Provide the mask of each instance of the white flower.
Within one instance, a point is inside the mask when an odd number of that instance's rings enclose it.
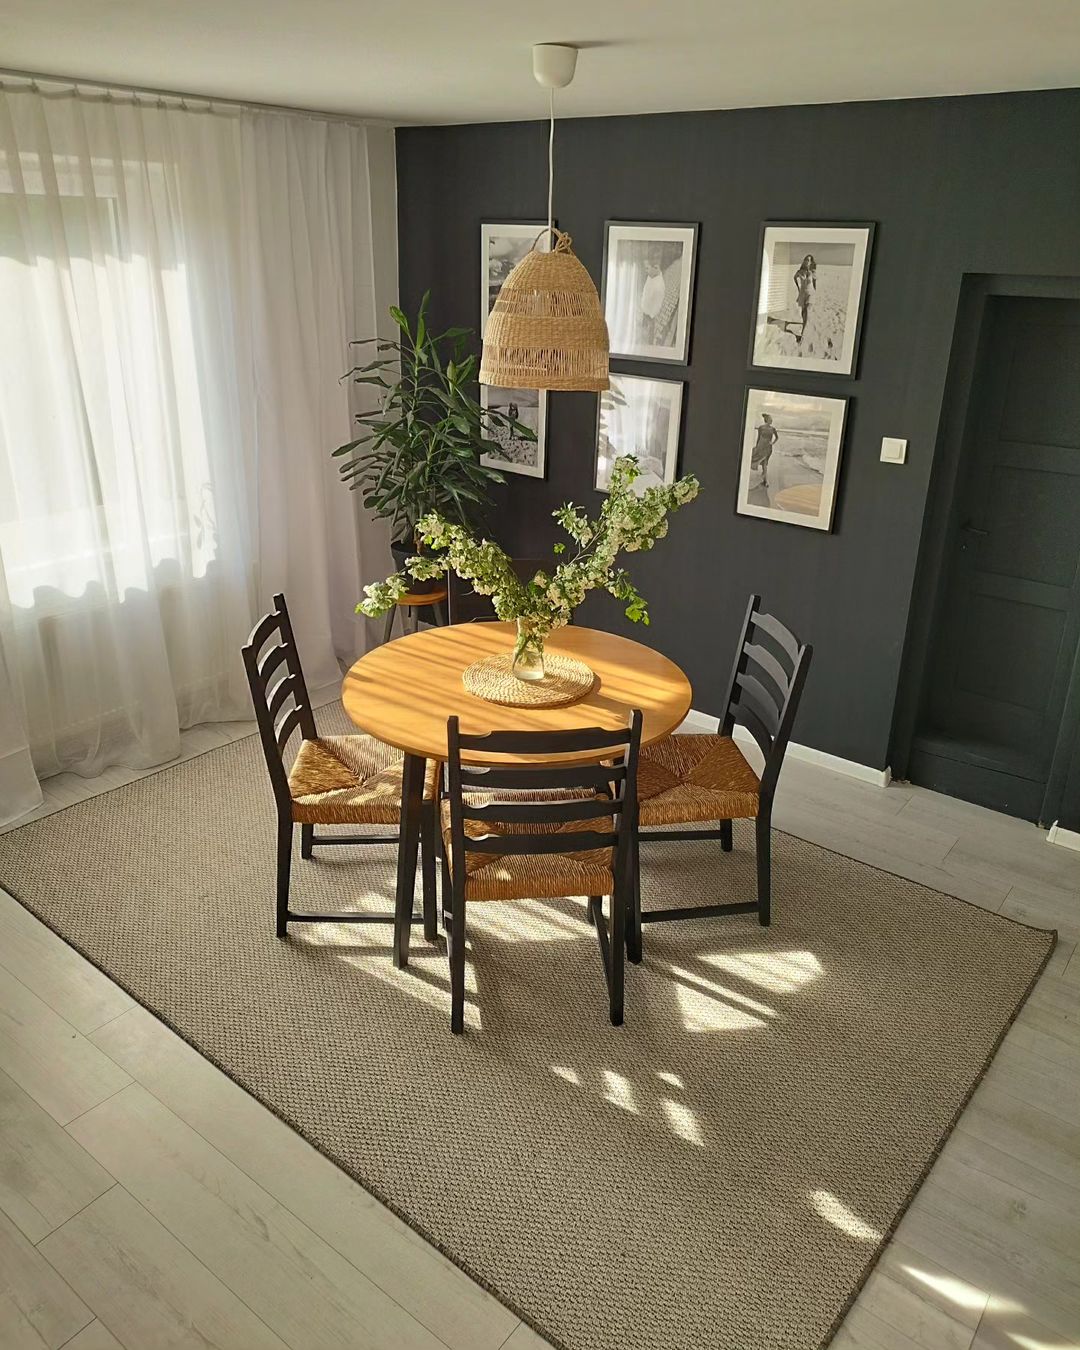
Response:
[[[667,535],[669,513],[698,496],[700,485],[691,475],[669,486],[649,488],[640,498],[631,486],[641,473],[634,456],[619,456],[613,465],[609,493],[596,520],[590,520],[581,509],[568,502],[552,515],[578,548],[574,556],[562,545],[560,559],[551,576],[539,569],[528,583],[517,577],[509,557],[491,540],[474,538],[465,527],[447,522],[436,513],[425,515],[417,524],[417,534],[439,557],[410,557],[405,568],[415,580],[431,580],[450,570],[469,582],[476,593],[491,596],[498,618],[527,622],[532,639],[542,641],[549,632],[570,622],[574,609],[593,588],[607,590],[621,602],[632,621],[649,623],[647,604],[624,571],[614,569],[619,553],[646,550]],[[364,597],[356,610],[372,617],[386,613],[410,587],[405,573],[398,574],[364,587]]]

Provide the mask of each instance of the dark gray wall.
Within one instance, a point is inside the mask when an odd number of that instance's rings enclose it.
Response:
[[[653,627],[641,635],[681,664],[693,680],[695,707],[716,713],[739,621],[752,588],[817,649],[795,740],[868,765],[885,765],[961,279],[965,273],[1071,275],[1080,271],[1080,89],[1041,93],[571,121],[559,123],[556,142],[556,217],[595,279],[600,279],[605,219],[701,222],[680,470],[698,474],[705,494],[674,521],[668,540],[631,560],[633,576],[653,607]],[[397,136],[401,297],[409,309],[430,286],[437,321],[479,324],[479,222],[541,218],[546,214],[546,125],[517,124],[401,129]],[[747,352],[760,226],[765,220],[876,221],[877,227],[860,361],[856,379],[747,371]],[[852,395],[833,534],[821,533],[734,514],[744,389],[749,383]],[[526,555],[555,540],[551,510],[569,498],[592,508],[596,395],[554,393],[549,402],[548,480],[513,479],[491,520],[495,537]],[[633,631],[609,597],[591,598],[581,619],[619,631]],[[885,434],[909,439],[907,465],[881,465],[878,445]],[[679,378],[678,368],[614,361],[613,368]]]

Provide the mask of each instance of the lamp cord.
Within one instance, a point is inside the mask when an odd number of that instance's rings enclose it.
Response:
[[[553,247],[552,233],[553,229],[553,191],[555,118],[554,109],[554,87],[550,87],[549,92],[549,119],[550,117],[548,153],[548,228],[549,248]]]

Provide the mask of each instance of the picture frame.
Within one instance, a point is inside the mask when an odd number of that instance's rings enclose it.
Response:
[[[650,486],[669,485],[675,481],[678,465],[685,387],[684,381],[611,372],[609,389],[598,396],[594,488],[602,493],[608,490],[613,462],[618,455],[635,454],[643,471],[634,486],[639,496]]]
[[[739,477],[736,506],[737,513],[828,532],[832,530],[845,429],[851,400],[846,396],[821,395],[750,386],[745,394],[742,424]]]
[[[653,223],[608,220],[605,225],[605,242],[602,278],[602,303],[610,337],[611,357],[685,366],[689,360],[699,227],[698,223]]]
[[[514,266],[526,256],[547,226],[547,222],[539,220],[508,222],[481,222],[480,227],[481,234],[480,285],[480,331],[481,335],[500,288]],[[541,252],[550,249],[550,234],[546,239],[539,241]]]
[[[488,425],[487,435],[506,451],[506,458],[485,454],[480,455],[480,463],[505,473],[541,479],[546,479],[546,443],[547,391],[521,389],[509,390],[481,384],[479,400],[483,408],[496,408],[514,420],[531,428],[537,434],[535,443],[516,437],[505,425]]]
[[[855,375],[862,332],[875,228],[874,223],[766,222],[761,229],[749,356],[751,369],[780,369],[850,377]]]
[[[480,401],[482,408],[500,407],[516,420],[532,428],[538,437],[535,443],[521,441],[504,428],[490,427],[491,439],[496,440],[507,453],[508,459],[486,454],[481,456],[481,463],[506,473],[541,479],[546,478],[547,391],[519,389],[507,390],[481,384]],[[480,333],[482,337],[489,314],[503,282],[513,267],[530,251],[548,222],[538,221],[481,222],[480,317]],[[551,241],[549,235],[538,244],[541,251],[548,251]],[[516,407],[519,416],[509,410]]]

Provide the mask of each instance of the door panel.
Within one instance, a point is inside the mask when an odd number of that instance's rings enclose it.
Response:
[[[994,734],[1006,742],[1009,738],[1009,722],[1018,710],[1038,714],[1048,705],[1052,690],[1053,674],[1050,662],[1030,663],[1027,654],[1030,650],[1056,651],[1061,644],[1063,624],[1061,612],[984,593],[972,596],[961,637],[954,695],[954,720],[970,734],[978,736],[980,728],[994,728]],[[999,635],[1008,632],[1012,640],[1003,650]],[[1000,703],[1008,704],[1007,709],[993,706]]]
[[[912,776],[932,775],[934,785],[1025,815],[1037,815],[1060,734],[1065,698],[1080,639],[1080,302],[997,298],[989,302],[967,419],[963,457],[951,534],[951,561],[945,577],[929,681],[911,763]]]
[[[1071,475],[1065,470],[1033,471],[1034,465],[1023,466],[999,463],[995,469],[987,523],[988,535],[980,547],[978,562],[982,571],[1068,589],[1076,578],[1075,538],[1080,518],[1080,474]],[[1039,447],[1025,446],[1034,461]]]

